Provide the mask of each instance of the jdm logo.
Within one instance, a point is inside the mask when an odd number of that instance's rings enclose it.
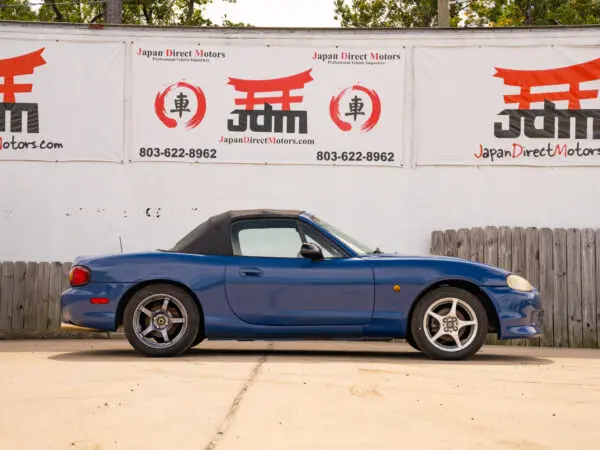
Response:
[[[185,119],[185,126],[188,130],[197,127],[202,121],[206,112],[206,98],[202,90],[198,87],[183,81],[181,81],[170,85],[156,96],[154,104],[155,112],[160,121],[168,128],[175,128]]]
[[[27,102],[16,102],[16,94],[28,93],[32,92],[33,87],[33,83],[15,83],[15,77],[29,75],[34,73],[35,68],[47,64],[42,55],[44,47],[34,52],[16,57],[0,60],[0,77],[3,78],[4,84],[0,84],[0,94],[4,95],[0,106],[0,132],[6,132],[6,113],[10,111],[10,132],[17,133],[23,132],[23,114],[27,113],[27,133],[39,133],[38,104]]]
[[[360,130],[363,132],[368,132],[374,128],[379,121],[381,113],[381,102],[379,96],[375,91],[359,85],[354,85],[344,89],[336,96],[331,98],[329,110],[330,116],[335,125],[341,130],[345,132],[351,131],[356,124],[361,123]],[[342,116],[348,120],[342,120],[341,102],[344,97],[346,105]],[[370,107],[370,112],[365,110],[365,101]],[[346,98],[346,94],[349,94]]]
[[[231,118],[227,123],[227,130],[234,132],[245,132],[248,128],[253,132],[296,133],[296,123],[298,123],[298,133],[307,135],[308,129],[307,123],[308,119],[306,110],[301,109],[291,110],[291,104],[303,104],[303,95],[292,95],[291,91],[304,89],[305,85],[313,80],[311,74],[312,68],[303,72],[289,76],[275,79],[253,80],[234,78],[230,77],[228,83],[238,92],[245,93],[246,97],[234,99],[235,105],[240,105],[246,107],[242,109],[235,109],[230,113],[238,116],[239,121],[236,125]],[[272,105],[281,105],[280,109],[273,109]],[[266,94],[265,97],[257,97],[256,94]],[[254,107],[264,105],[262,109]]]
[[[497,115],[509,117],[508,128],[502,128],[502,123],[498,122],[494,123],[494,135],[498,138],[513,139],[521,136],[522,131],[526,138],[559,139],[571,139],[571,121],[575,119],[575,139],[586,139],[590,137],[588,122],[592,119],[591,139],[600,139],[600,108],[581,108],[581,101],[598,99],[598,89],[585,89],[580,85],[600,79],[600,58],[582,63],[565,67],[537,70],[516,70],[504,68],[496,68],[495,77],[503,80],[505,86],[519,87],[519,94],[508,94],[503,97],[505,104],[516,104],[515,108],[502,110]],[[555,102],[568,102],[566,110],[556,108]],[[544,107],[537,109],[531,108],[532,103],[542,103]],[[532,92],[533,88],[552,88],[543,92]],[[568,90],[555,90],[560,86],[568,86]],[[535,124],[538,118],[542,119],[540,128]]]

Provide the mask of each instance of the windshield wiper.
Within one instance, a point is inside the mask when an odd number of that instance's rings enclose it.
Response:
[[[378,247],[371,253],[374,254],[381,254],[384,252]]]

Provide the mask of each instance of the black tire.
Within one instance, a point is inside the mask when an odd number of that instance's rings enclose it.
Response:
[[[199,329],[195,339],[190,347],[191,348],[192,348],[200,344],[205,338],[204,333],[201,326]]]
[[[421,350],[418,346],[414,340],[410,331],[406,337],[406,342],[414,349],[420,352],[421,352]]]
[[[125,334],[130,344],[137,351],[145,356],[152,357],[171,357],[180,355],[190,348],[200,333],[200,313],[197,303],[185,290],[173,285],[160,283],[146,286],[135,293],[125,307],[123,325]],[[137,307],[155,297],[146,309],[151,310],[156,323],[163,324],[160,319],[168,321],[163,326],[169,338],[176,342],[165,347],[162,337],[162,333],[157,329],[148,333],[159,342],[150,342],[137,334],[152,322],[148,315],[143,313],[136,314]],[[166,296],[169,300],[169,311],[170,315],[168,319],[158,309]],[[170,323],[173,318],[185,320],[183,324]],[[154,302],[159,306],[153,307]],[[171,337],[172,332],[176,333]]]
[[[440,360],[461,360],[470,358],[478,352],[483,345],[488,333],[488,320],[486,311],[478,298],[466,290],[453,287],[441,287],[430,292],[420,299],[414,310],[410,326],[412,336],[416,344],[424,354],[433,359]],[[426,331],[424,327],[424,319],[429,307],[444,299],[458,299],[457,320],[470,319],[467,314],[476,320],[477,328],[475,332],[468,326],[461,329],[458,336],[461,341],[465,335],[469,338],[465,347],[460,350],[450,349],[455,341],[448,335],[443,335],[435,341],[442,349],[431,342],[432,333],[437,332],[434,324],[438,322],[438,328],[443,326],[436,319],[430,318],[427,325],[432,328]],[[443,316],[450,309],[451,301],[441,309],[434,309]],[[447,324],[454,331],[456,322]],[[445,341],[449,345],[442,345]],[[450,321],[454,319],[449,317]]]

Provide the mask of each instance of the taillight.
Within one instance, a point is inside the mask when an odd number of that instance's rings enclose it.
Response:
[[[71,268],[69,275],[69,279],[70,285],[74,287],[81,286],[87,284],[90,280],[91,276],[91,272],[85,267],[76,265]]]

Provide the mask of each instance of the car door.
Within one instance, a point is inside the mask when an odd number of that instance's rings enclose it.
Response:
[[[325,325],[366,325],[371,319],[374,306],[374,275],[370,263],[360,258],[349,257],[316,230],[294,219],[251,219],[235,222],[232,226],[231,235],[235,256],[227,258],[226,273],[226,293],[231,310],[242,320],[250,324],[287,326],[298,325],[312,326]],[[299,252],[303,242],[317,243],[324,252],[324,259],[316,261],[302,257]]]

